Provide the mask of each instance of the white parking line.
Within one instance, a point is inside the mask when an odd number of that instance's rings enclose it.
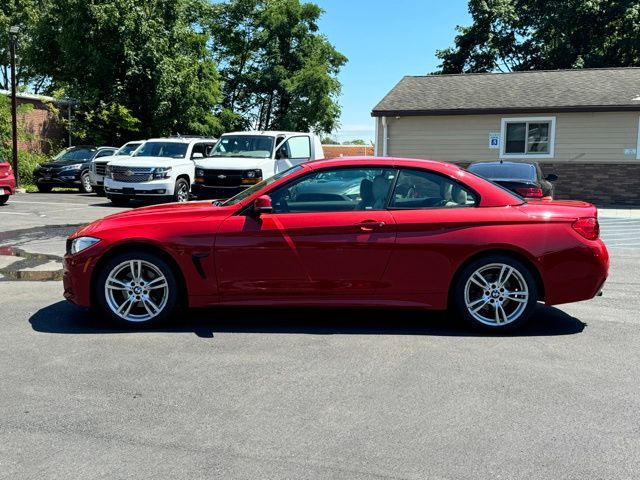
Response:
[[[31,215],[30,213],[12,212],[0,212],[0,214],[15,215]]]
[[[64,205],[71,205],[86,206],[90,206],[90,205],[78,203],[54,202],[49,202],[27,201],[13,201],[12,199],[11,203],[22,204],[32,204],[53,205],[59,206]]]

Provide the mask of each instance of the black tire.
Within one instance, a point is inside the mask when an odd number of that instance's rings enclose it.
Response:
[[[130,199],[129,197],[119,196],[108,196],[109,200],[111,201],[114,206],[121,207],[127,207],[129,204]]]
[[[471,262],[462,268],[452,286],[451,296],[452,304],[457,314],[471,326],[487,331],[507,331],[519,328],[527,322],[536,308],[538,297],[538,291],[536,281],[530,269],[522,262],[509,256],[499,255],[488,255]],[[504,286],[499,283],[498,275],[510,273],[508,277],[503,276]],[[479,282],[475,282],[470,278],[478,272],[480,277],[474,277]],[[514,271],[509,273],[509,266]],[[481,288],[480,283],[486,286]],[[474,312],[475,307],[480,309]]]
[[[81,183],[79,189],[81,193],[91,193],[93,192],[93,188],[90,182],[89,171],[85,171],[81,173],[80,180]]]
[[[9,199],[9,195],[0,195],[0,205],[4,205],[8,200]]]
[[[190,186],[188,181],[183,178],[179,178],[176,182],[174,189],[173,202],[185,202],[189,200],[189,192]]]
[[[48,185],[42,185],[38,184],[37,187],[38,191],[41,193],[49,193],[51,192],[53,187]]]
[[[97,186],[93,189],[97,196],[102,197],[103,197],[106,195],[103,187],[99,187]]]
[[[128,328],[143,329],[157,326],[170,320],[176,312],[180,304],[180,287],[173,270],[167,262],[157,255],[138,250],[118,254],[107,260],[97,273],[93,285],[94,298],[98,313],[109,322]],[[128,298],[135,297],[135,293],[140,293],[140,291],[113,291],[113,298],[108,298],[105,286],[108,278],[112,273],[120,271],[129,275],[131,271],[128,264],[132,261],[146,262],[153,265],[165,277],[167,286],[166,295],[166,303],[163,303],[156,316],[149,319],[136,321],[125,318],[115,312],[113,308],[121,301],[123,306],[127,306]],[[150,312],[144,305],[142,300],[130,302],[132,306],[130,313],[146,315]],[[152,281],[152,277],[143,275],[143,278]],[[143,293],[135,298],[145,297]],[[155,297],[156,304],[161,304]]]

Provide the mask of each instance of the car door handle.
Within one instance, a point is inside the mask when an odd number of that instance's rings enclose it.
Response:
[[[385,222],[379,221],[367,220],[357,224],[361,231],[370,232],[377,228],[381,228],[385,226],[386,224]]]

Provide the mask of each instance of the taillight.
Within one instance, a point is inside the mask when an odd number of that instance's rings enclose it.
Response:
[[[590,217],[588,218],[581,218],[573,222],[572,227],[575,231],[585,238],[589,240],[596,240],[599,236],[599,224],[596,217]]]
[[[522,187],[514,189],[516,193],[523,197],[534,198],[541,198],[544,196],[541,188],[533,187]]]

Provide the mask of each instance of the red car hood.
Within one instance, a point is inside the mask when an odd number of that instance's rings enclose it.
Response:
[[[138,208],[104,217],[76,231],[70,238],[85,235],[97,235],[100,231],[105,230],[140,225],[167,224],[176,221],[185,222],[185,220],[196,221],[204,217],[219,216],[227,216],[233,211],[234,207],[213,206],[212,201],[198,201],[196,202],[172,203]]]

